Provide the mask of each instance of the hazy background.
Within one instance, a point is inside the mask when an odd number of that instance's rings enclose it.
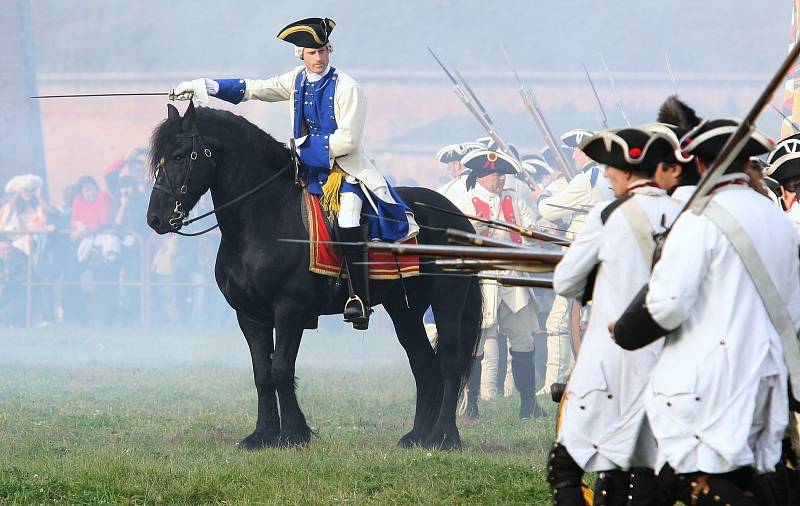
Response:
[[[76,242],[61,236],[60,247],[52,248],[49,271],[40,281],[74,283],[60,293],[50,294],[48,286],[25,292],[37,309],[27,321],[71,321],[58,315],[58,308],[98,306],[86,312],[90,322],[104,324],[104,313],[119,327],[141,322],[232,326],[235,322],[213,283],[212,267],[217,238],[183,239],[167,246],[144,226],[144,213],[150,182],[143,180],[142,154],[154,127],[166,116],[166,97],[138,97],[29,100],[35,93],[165,92],[180,81],[201,77],[269,77],[299,64],[290,45],[274,37],[285,24],[306,17],[329,17],[335,20],[333,66],[356,77],[370,102],[364,143],[381,170],[397,184],[440,185],[445,172],[432,156],[444,144],[473,140],[485,133],[459,102],[448,80],[425,49],[429,46],[462,71],[492,115],[502,136],[528,154],[544,146],[520,99],[516,82],[500,49],[505,44],[525,82],[533,87],[555,132],[577,127],[600,129],[596,105],[580,64],[585,63],[592,72],[612,127],[623,126],[600,56],[606,57],[631,122],[652,122],[659,106],[673,90],[664,56],[670,55],[679,94],[703,116],[743,116],[788,49],[792,0],[621,1],[412,1],[380,3],[371,1],[231,1],[11,0],[0,1],[0,23],[9,51],[0,62],[12,61],[17,67],[0,67],[0,81],[10,93],[0,105],[0,112],[30,110],[41,122],[26,138],[40,144],[44,168],[0,166],[0,186],[10,175],[29,172],[45,173],[45,197],[62,220],[56,226],[69,233],[69,213],[76,181],[83,176],[94,176],[103,190],[108,190],[108,175],[123,166],[141,185],[127,227],[138,234],[113,265],[94,270],[74,262]],[[289,137],[288,104],[247,103],[236,106],[212,99],[211,106],[234,110],[283,141]],[[174,268],[159,273],[151,261],[171,248],[181,259]],[[778,136],[779,116],[768,108],[758,126],[774,137]],[[137,284],[147,275],[151,283],[184,283],[178,287],[158,287],[141,298]],[[92,287],[93,281],[134,283],[124,288]],[[375,333],[391,335],[390,324],[381,319]],[[110,311],[103,303],[114,299],[118,307]],[[6,142],[16,125],[6,123]],[[122,228],[115,233],[125,241]]]
[[[199,77],[267,77],[298,65],[290,46],[274,37],[285,24],[304,17],[325,16],[335,19],[333,65],[359,79],[370,101],[365,143],[368,149],[389,175],[429,185],[437,183],[441,172],[431,157],[442,144],[474,139],[484,133],[459,103],[445,77],[425,49],[429,45],[462,71],[494,116],[501,134],[511,142],[533,150],[543,144],[520,102],[515,83],[500,49],[505,43],[527,83],[533,86],[555,131],[578,127],[599,128],[596,107],[580,66],[584,61],[593,73],[613,127],[622,124],[598,55],[603,54],[612,70],[631,122],[653,121],[658,104],[672,91],[664,56],[668,52],[678,83],[678,91],[703,115],[742,115],[787,50],[791,10],[791,0],[729,1],[564,1],[412,1],[380,3],[369,1],[178,1],[30,0],[33,43],[39,92],[165,91],[179,81]],[[93,171],[131,147],[144,144],[151,129],[165,115],[164,98],[97,99],[42,102],[45,156],[55,190],[67,184],[66,175],[78,170]],[[234,108],[282,140],[288,136],[287,105],[258,103]],[[767,110],[761,127],[777,135],[778,116]],[[216,100],[212,106],[228,107]]]

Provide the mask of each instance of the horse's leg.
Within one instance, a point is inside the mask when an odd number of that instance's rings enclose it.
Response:
[[[472,341],[477,335],[477,329],[463,323],[480,322],[480,293],[476,283],[475,289],[463,278],[437,278],[433,285],[431,299],[439,337],[438,350],[442,376],[443,394],[439,412],[433,427],[422,443],[427,447],[445,450],[459,449],[462,443],[456,423],[456,410],[463,379],[468,367],[469,352],[464,349],[462,332],[476,333],[468,340]],[[476,311],[477,315],[465,314]],[[474,299],[478,297],[476,305]]]
[[[414,423],[411,431],[405,435],[399,440],[398,445],[402,447],[409,447],[422,443],[425,436],[429,433],[438,414],[442,394],[441,387],[441,380],[438,364],[438,360],[430,344],[422,322],[424,309],[417,307],[407,308],[401,296],[388,298],[382,303],[392,319],[398,339],[406,352],[415,381],[416,389],[416,405]],[[419,304],[418,295],[408,297]]]
[[[279,438],[281,445],[292,446],[304,446],[310,441],[311,431],[301,410],[296,396],[295,373],[296,360],[302,336],[304,324],[308,321],[310,315],[302,315],[285,309],[276,311],[276,322],[275,351],[272,362],[272,378],[276,388],[280,405],[280,411],[281,429]]]
[[[254,432],[239,443],[241,448],[252,450],[264,447],[277,445],[280,428],[275,386],[271,375],[273,346],[273,325],[257,321],[237,311],[237,318],[241,329],[247,341],[250,351],[252,360],[254,377],[258,398],[258,414]]]

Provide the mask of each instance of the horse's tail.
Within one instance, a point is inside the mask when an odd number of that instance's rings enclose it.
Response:
[[[466,301],[462,313],[461,340],[462,349],[467,358],[467,366],[461,379],[461,388],[463,389],[472,371],[473,361],[472,359],[479,346],[481,335],[481,326],[483,315],[483,300],[479,282],[477,278],[472,278],[467,293]]]

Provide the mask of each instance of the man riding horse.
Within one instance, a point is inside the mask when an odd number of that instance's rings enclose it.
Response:
[[[337,239],[341,241],[345,265],[350,281],[350,294],[343,312],[345,321],[352,323],[356,330],[366,330],[371,312],[368,292],[369,278],[365,250],[358,243],[366,238],[390,241],[403,241],[416,235],[419,229],[408,207],[367,157],[361,144],[366,115],[366,101],[363,92],[353,78],[330,66],[328,57],[334,49],[328,38],[336,23],[326,18],[308,18],[290,24],[281,30],[277,37],[295,45],[295,54],[304,64],[288,72],[266,80],[236,79],[197,79],[180,83],[169,92],[170,98],[181,100],[194,98],[203,103],[211,96],[235,104],[252,98],[269,102],[289,101],[293,135],[301,164],[300,179],[310,193],[318,196],[325,212],[337,218]],[[365,224],[360,223],[365,199],[370,205],[364,212]]]

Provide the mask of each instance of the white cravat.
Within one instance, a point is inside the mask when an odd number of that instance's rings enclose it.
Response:
[[[330,69],[330,65],[326,66],[326,67],[323,72],[318,74],[312,72],[308,70],[306,70],[306,74],[308,82],[314,82],[318,81],[324,77],[329,71]]]

